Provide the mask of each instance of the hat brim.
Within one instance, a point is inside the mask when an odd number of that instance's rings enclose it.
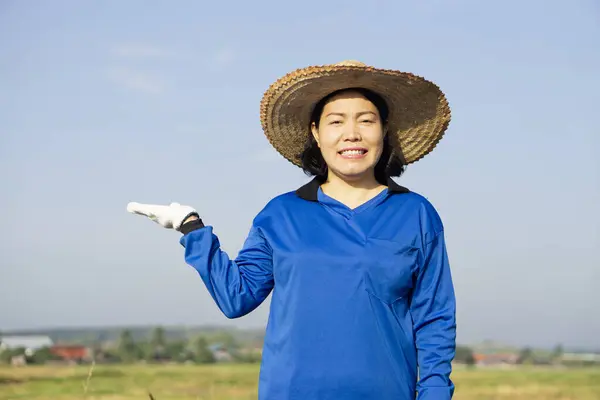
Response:
[[[340,65],[314,66],[296,70],[279,79],[268,88],[262,99],[260,109],[261,123],[265,134],[272,145],[282,156],[297,166],[303,165],[300,156],[306,145],[310,129],[310,117],[314,107],[322,98],[335,91],[346,88],[362,88],[374,91],[385,100],[389,108],[388,131],[396,153],[406,165],[419,160],[432,151],[444,135],[451,118],[450,109],[444,93],[433,83],[412,73],[382,69],[366,66]]]

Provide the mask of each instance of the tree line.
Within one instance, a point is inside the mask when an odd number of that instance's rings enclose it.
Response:
[[[155,327],[148,337],[135,338],[131,331],[127,329],[122,330],[117,340],[109,344],[98,342],[86,346],[90,352],[90,358],[99,363],[113,363],[164,362],[209,364],[218,362],[215,351],[211,349],[210,345],[218,345],[218,350],[229,357],[232,362],[246,362],[251,363],[260,361],[260,355],[245,348],[235,340],[233,336],[226,332],[220,332],[204,335],[196,335],[190,338],[180,337],[169,339],[163,327]],[[62,359],[52,353],[50,348],[37,349],[33,354],[26,354],[24,348],[15,348],[0,352],[0,362],[8,363],[16,356],[24,356],[29,364],[42,364],[52,361],[58,361]]]

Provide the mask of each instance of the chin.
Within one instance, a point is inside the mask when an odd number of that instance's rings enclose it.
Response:
[[[360,180],[366,175],[370,173],[370,168],[341,168],[339,169],[335,169],[335,173],[339,176],[346,180],[353,181]]]

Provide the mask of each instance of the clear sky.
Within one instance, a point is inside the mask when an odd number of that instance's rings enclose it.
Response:
[[[185,264],[178,233],[126,212],[127,201],[167,204],[173,200],[196,207],[207,224],[213,225],[226,251],[237,254],[253,218],[270,198],[298,187],[309,178],[274,152],[262,134],[258,114],[260,97],[271,82],[294,68],[356,59],[375,66],[410,71],[435,81],[447,94],[454,114],[449,130],[435,152],[410,168],[398,182],[428,197],[444,220],[458,300],[458,340],[465,343],[491,339],[515,344],[585,346],[600,347],[600,127],[600,7],[597,1],[381,1],[223,2],[108,0],[100,2],[3,0],[0,4],[0,179],[2,183],[0,239],[0,329],[136,324],[221,324],[245,327],[265,326],[269,300],[249,316],[230,321],[220,314],[196,272]]]

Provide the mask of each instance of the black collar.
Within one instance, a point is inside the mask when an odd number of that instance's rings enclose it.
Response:
[[[315,177],[309,182],[296,190],[296,194],[301,198],[305,200],[312,201],[317,201],[318,197],[317,193],[322,181]],[[409,189],[399,185],[392,179],[388,177],[387,184],[389,193],[410,193]]]

